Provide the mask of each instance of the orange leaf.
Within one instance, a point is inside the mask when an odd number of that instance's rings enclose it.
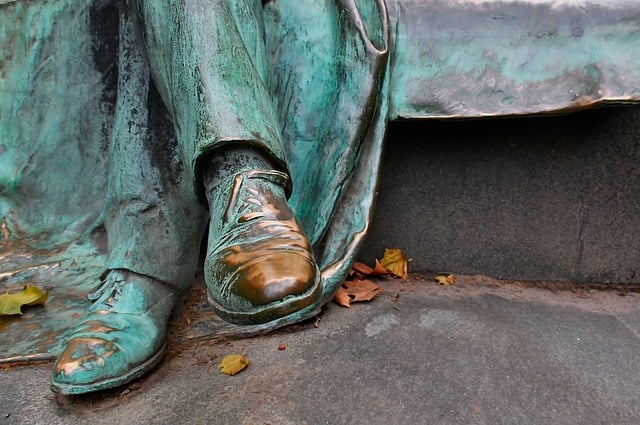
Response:
[[[385,275],[390,273],[380,262],[380,261],[376,259],[375,262],[375,267],[373,271],[372,275]]]
[[[369,301],[373,299],[380,291],[380,286],[374,283],[369,280],[356,280],[344,282],[342,286],[346,291],[350,298],[351,302],[356,302]]]
[[[334,296],[334,301],[339,305],[343,307],[349,308],[350,306],[350,298],[348,293],[344,288],[340,287],[336,292]]]
[[[353,280],[343,282],[342,286],[336,291],[336,295],[334,297],[334,301],[338,304],[344,307],[350,307],[350,303],[355,302],[371,301],[380,291],[380,287],[376,284],[368,280]]]
[[[358,280],[363,280],[367,277],[372,276],[389,274],[388,270],[380,264],[380,263],[376,258],[375,263],[375,269],[363,263],[359,262],[355,262],[350,272],[350,277],[354,277]]]
[[[363,263],[359,262],[355,262],[352,267],[352,269],[356,272],[366,276],[372,274],[374,271],[374,269],[367,265]]]
[[[385,249],[385,253],[383,257],[380,262],[382,266],[388,270],[392,274],[405,280],[408,276],[407,269],[407,261],[404,256],[403,252],[399,249]]]

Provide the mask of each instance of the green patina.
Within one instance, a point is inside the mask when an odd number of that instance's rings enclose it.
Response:
[[[552,6],[552,2],[502,1],[481,2],[325,0],[234,1],[106,0],[96,1],[62,0],[0,2],[0,218],[6,231],[0,234],[0,282],[3,288],[19,286],[26,281],[51,287],[51,304],[46,313],[28,320],[48,322],[32,345],[0,343],[1,357],[59,350],[59,337],[72,323],[71,313],[88,308],[83,295],[96,287],[104,270],[125,268],[184,289],[194,280],[208,213],[202,196],[202,159],[216,151],[241,146],[259,150],[282,170],[288,170],[293,182],[289,203],[310,238],[322,276],[323,303],[330,299],[348,271],[366,234],[373,204],[386,125],[389,118],[473,117],[558,111],[606,101],[636,101],[640,92],[640,12],[635,2],[623,0],[606,7]],[[19,322],[0,318],[0,329],[8,340],[17,340],[24,331]],[[314,311],[303,311],[276,324],[298,321]],[[132,305],[144,305],[144,300],[131,298]]]
[[[388,17],[383,3],[363,2],[361,11],[354,1],[277,1],[264,6],[258,1],[148,1],[128,2],[67,0],[60,2],[14,2],[0,5],[2,60],[0,64],[0,214],[9,237],[1,242],[2,287],[20,286],[25,280],[51,288],[50,302],[43,314],[29,319],[49,323],[28,349],[22,344],[3,344],[2,357],[60,350],[59,335],[73,324],[64,309],[77,312],[90,308],[81,295],[97,287],[104,270],[125,269],[186,289],[198,273],[199,250],[208,216],[202,199],[201,160],[221,149],[250,146],[261,151],[283,170],[288,170],[293,182],[290,204],[312,242],[322,276],[323,302],[328,301],[348,270],[368,225],[386,120],[386,88]],[[297,321],[317,310],[316,306],[279,321],[259,326],[255,330]],[[21,334],[20,322],[0,318],[7,339]],[[130,299],[132,309],[141,300]]]

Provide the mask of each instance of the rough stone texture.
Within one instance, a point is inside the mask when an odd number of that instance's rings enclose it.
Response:
[[[499,277],[530,280],[562,280],[584,282],[639,283],[640,273],[640,106],[590,110],[563,116],[465,121],[430,121],[393,123],[390,128],[385,153],[377,208],[370,234],[361,258],[368,261],[383,254],[385,247],[401,247],[413,260],[413,269],[478,273]]]
[[[414,276],[406,284],[394,279],[380,282],[384,290],[374,301],[344,309],[330,303],[315,328],[312,322],[290,328],[268,336],[230,342],[171,343],[171,355],[149,376],[125,388],[90,396],[55,399],[48,389],[51,365],[11,368],[0,372],[0,424],[7,424],[285,424],[543,424],[620,425],[640,423],[640,373],[636,365],[640,350],[640,293],[621,296],[614,292],[584,292],[552,291],[515,284],[505,285],[483,278],[461,276],[454,286],[442,287]],[[217,372],[217,365],[224,355],[244,352],[251,361],[249,368],[233,378]],[[284,342],[286,350],[277,350]]]

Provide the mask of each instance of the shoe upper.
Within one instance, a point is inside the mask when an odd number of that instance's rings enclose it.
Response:
[[[224,206],[223,218],[217,224],[212,217],[207,258],[205,265],[205,277],[209,291],[219,305],[229,311],[245,312],[260,311],[261,307],[306,295],[317,286],[317,270],[311,246],[292,212],[287,205],[283,187],[287,175],[276,171],[264,172],[254,171],[234,176],[228,189],[218,197],[220,209]]]

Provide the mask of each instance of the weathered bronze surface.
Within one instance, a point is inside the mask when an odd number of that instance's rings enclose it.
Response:
[[[294,215],[287,205],[284,194],[288,179],[286,174],[274,171],[268,172],[251,170],[228,178],[228,187],[217,191],[212,205],[220,204],[224,211],[223,220],[218,222],[213,216],[209,228],[209,244],[204,273],[213,309],[223,318],[237,324],[255,324],[277,319],[318,302],[321,295],[320,275],[310,245]]]
[[[177,295],[174,290],[150,278],[139,276],[123,271],[112,270],[99,289],[93,296],[93,303],[86,315],[80,319],[80,323],[69,336],[62,352],[58,357],[53,367],[52,390],[66,394],[78,394],[108,388],[126,383],[152,368],[161,360],[166,348],[166,326]]]
[[[121,384],[151,368],[160,356],[168,317],[177,293],[194,281],[200,242],[208,216],[203,194],[202,164],[219,150],[231,151],[236,146],[258,150],[274,168],[291,176],[289,211],[284,211],[284,193],[279,194],[278,214],[271,214],[248,232],[238,232],[245,223],[234,219],[233,245],[247,251],[255,232],[270,257],[259,263],[229,267],[230,255],[214,258],[221,233],[210,241],[212,260],[204,271],[215,307],[237,322],[258,324],[256,330],[280,326],[312,315],[329,299],[350,265],[367,227],[377,167],[370,173],[368,157],[379,158],[387,105],[380,93],[387,65],[388,19],[384,3],[369,3],[361,10],[353,2],[281,1],[264,6],[258,1],[110,1],[88,4],[75,0],[55,2],[2,4],[2,93],[11,93],[0,101],[2,180],[1,209],[7,260],[19,262],[2,284],[11,287],[22,283],[26,275],[16,272],[40,267],[31,257],[16,257],[8,246],[18,239],[35,251],[34,241],[43,241],[41,247],[59,246],[60,255],[81,251],[65,268],[56,268],[38,283],[51,288],[52,301],[63,294],[67,275],[84,276],[89,287],[100,286],[100,273],[110,270],[101,286],[109,285],[118,269],[126,272],[126,279],[117,279],[115,304],[102,300],[75,311],[78,325],[62,343],[25,347],[3,343],[4,357],[16,358],[41,349],[62,351],[54,368],[52,389],[65,393],[82,393]],[[155,292],[145,280],[173,290],[172,302],[152,303]],[[223,214],[239,216],[243,211],[227,212],[228,198],[209,204],[212,219]],[[8,338],[23,334],[20,320],[3,318]],[[237,195],[246,202],[271,189],[247,187]],[[48,320],[46,307],[34,320]],[[277,228],[262,224],[279,221]],[[256,278],[269,273],[263,283]]]
[[[392,59],[390,102],[390,118],[450,118],[516,115],[549,112],[567,112],[602,103],[619,102],[636,102],[640,97],[640,62],[638,32],[640,28],[640,3],[633,0],[523,0],[519,1],[501,0],[398,0],[390,10],[397,22]]]
[[[474,0],[280,0],[268,2],[231,0],[124,0],[33,2],[0,0],[0,263],[0,284],[9,290],[27,281],[51,289],[50,304],[22,319],[0,317],[0,357],[16,360],[61,353],[54,369],[53,389],[70,393],[93,391],[126,382],[151,368],[162,354],[167,319],[179,291],[189,287],[197,271],[200,241],[211,216],[205,276],[214,307],[222,316],[261,331],[312,316],[330,298],[348,271],[369,226],[387,120],[399,118],[455,118],[561,112],[608,102],[636,102],[640,93],[640,6],[633,0],[486,1]],[[233,177],[211,197],[204,195],[206,159],[239,148],[256,150],[271,167],[259,175],[288,175],[294,184],[252,183],[248,167],[229,161],[230,174],[242,180],[235,191]],[[87,301],[82,297],[93,289],[114,286],[117,297]],[[155,302],[156,288],[171,288],[165,302]],[[79,323],[68,342],[60,336]]]

